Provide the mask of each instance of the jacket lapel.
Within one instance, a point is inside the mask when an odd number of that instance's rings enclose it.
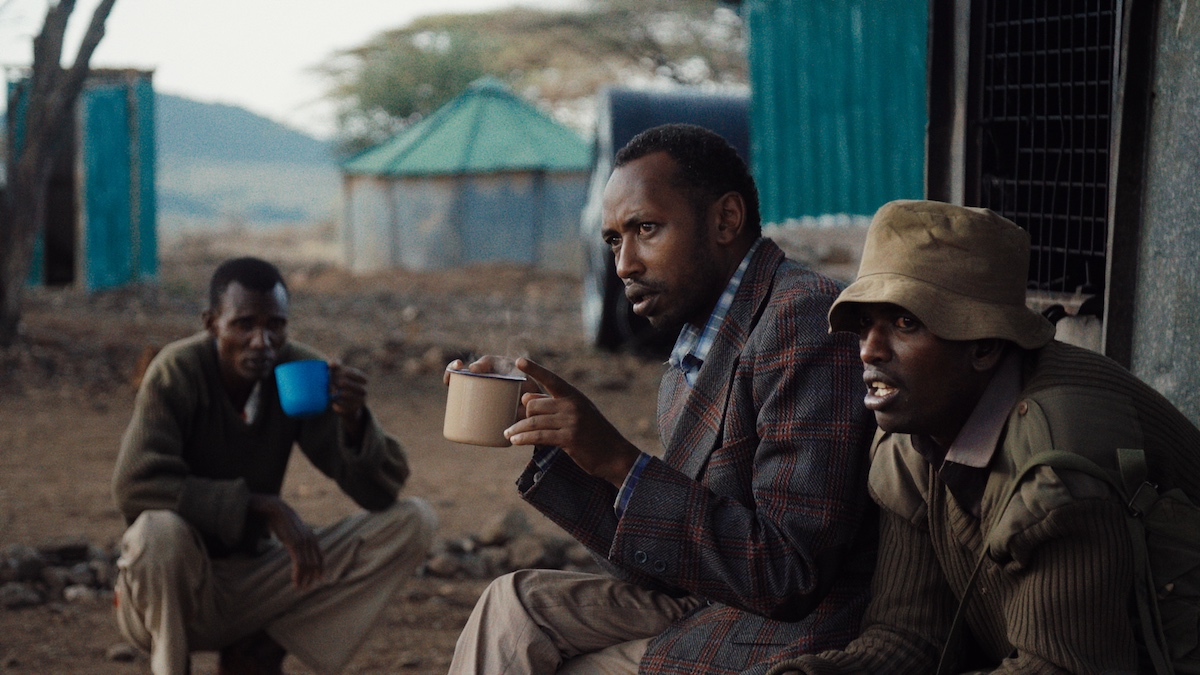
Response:
[[[733,379],[743,348],[769,296],[776,272],[785,255],[773,241],[765,239],[760,245],[747,269],[733,301],[701,369],[694,387],[689,388],[681,374],[671,369],[664,375],[659,404],[659,416],[665,451],[664,462],[693,479],[698,479],[712,453],[720,442]]]

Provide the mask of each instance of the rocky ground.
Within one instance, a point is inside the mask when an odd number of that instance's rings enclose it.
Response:
[[[398,594],[349,668],[350,673],[444,673],[458,633],[486,580],[508,569],[530,566],[586,567],[587,557],[559,529],[520,502],[512,483],[529,457],[523,448],[487,449],[454,444],[440,437],[444,398],[440,372],[450,359],[488,353],[531,356],[570,380],[593,399],[621,431],[644,450],[659,452],[653,412],[662,362],[629,355],[596,353],[580,335],[578,279],[501,264],[429,273],[392,272],[354,277],[332,266],[329,245],[284,235],[243,235],[237,238],[186,238],[164,252],[159,284],[93,294],[69,289],[31,289],[26,299],[23,332],[16,345],[0,352],[0,672],[107,675],[149,673],[147,658],[122,644],[110,611],[113,547],[124,526],[109,493],[109,479],[122,432],[127,424],[140,371],[158,347],[199,330],[207,279],[217,261],[231,255],[251,252],[280,262],[292,291],[291,335],[367,372],[371,379],[369,404],[380,421],[407,447],[414,472],[405,492],[432,502],[441,520],[439,539],[429,560]],[[284,483],[283,496],[313,523],[329,522],[353,511],[354,505],[297,453]],[[838,276],[852,275],[859,237],[824,232],[791,241],[785,248]],[[214,654],[197,654],[193,667],[198,675],[215,670]],[[292,658],[284,666],[294,675],[311,672]]]

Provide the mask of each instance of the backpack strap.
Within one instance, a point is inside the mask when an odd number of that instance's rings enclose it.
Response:
[[[986,547],[973,569],[962,597],[958,605],[947,637],[943,645],[935,675],[949,675],[949,654],[952,648],[958,643],[965,620],[965,611],[984,563],[987,557]]]
[[[1140,449],[1117,449],[1117,456],[1120,472],[1120,481],[1111,473],[1079,454],[1055,450],[1043,451],[1030,458],[1012,480],[993,518],[992,526],[996,525],[1019,490],[1024,479],[1040,466],[1077,471],[1106,483],[1124,499],[1128,510],[1126,519],[1134,560],[1134,588],[1143,641],[1156,675],[1174,675],[1174,669],[1168,657],[1149,564],[1149,557],[1144,526],[1140,518],[1158,498],[1157,486],[1145,480],[1148,473],[1144,451]],[[948,675],[948,654],[957,643],[965,620],[965,611],[988,552],[986,543],[961,598],[939,660],[937,675]]]
[[[1135,517],[1140,517],[1148,511],[1150,507],[1158,498],[1157,486],[1147,480],[1148,472],[1144,451],[1140,449],[1117,449],[1117,457],[1121,478],[1124,485],[1124,491],[1120,493],[1127,498],[1127,505]]]

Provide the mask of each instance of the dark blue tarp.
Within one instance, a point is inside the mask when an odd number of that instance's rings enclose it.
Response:
[[[750,139],[748,122],[749,96],[733,94],[716,94],[676,91],[656,91],[613,88],[604,92],[601,106],[607,119],[598,128],[598,140],[602,147],[598,150],[608,153],[608,160],[635,135],[646,129],[663,124],[684,122],[701,126],[718,133],[737,149],[744,160],[750,161]]]

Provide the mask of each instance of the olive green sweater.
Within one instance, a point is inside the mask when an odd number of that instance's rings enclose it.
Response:
[[[953,650],[957,672],[979,667],[1001,673],[1139,673],[1132,604],[1133,555],[1123,507],[1103,483],[1071,471],[1036,469],[1001,515],[1004,494],[1023,461],[1039,451],[1053,449],[1081,453],[1102,466],[1115,469],[1115,448],[1144,448],[1150,477],[1163,490],[1179,486],[1195,501],[1200,483],[1200,431],[1162,397],[1106,357],[1059,343],[1025,354],[1022,394],[1009,416],[1000,445],[990,465],[980,520],[961,508],[906,435],[880,433],[872,450],[870,493],[882,508],[880,553],[862,634],[843,651],[809,655],[771,669],[772,674],[794,669],[812,675],[862,673],[933,674],[957,605],[985,545],[989,553],[965,613],[964,639]]]
[[[366,510],[381,510],[391,505],[409,473],[406,457],[399,443],[384,432],[366,410],[363,438],[359,448],[346,445],[339,415],[329,410],[317,417],[292,419],[281,410],[273,374],[262,383],[260,408],[252,424],[247,424],[232,404],[221,382],[215,345],[207,332],[168,345],[150,364],[137,396],[134,411],[122,442],[113,477],[113,492],[119,509],[130,524],[145,509],[173,509],[203,534],[210,556],[221,557],[235,550],[253,553],[260,538],[267,535],[264,521],[247,512],[251,493],[279,495],[293,444],[297,444],[315,467],[336,481],[343,491]],[[279,362],[322,357],[314,351],[297,343],[286,343]]]

